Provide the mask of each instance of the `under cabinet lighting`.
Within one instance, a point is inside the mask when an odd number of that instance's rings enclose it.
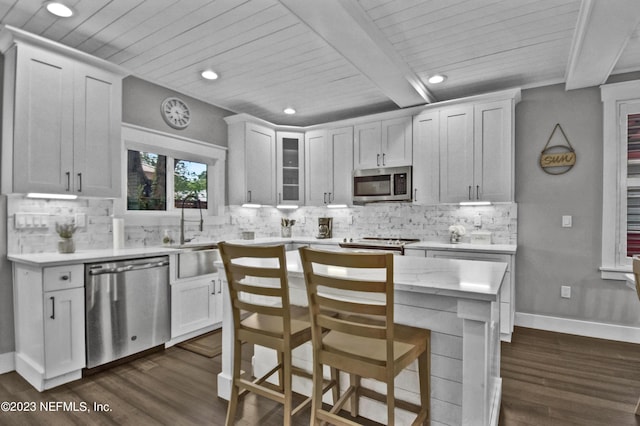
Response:
[[[462,206],[482,206],[491,205],[491,202],[489,201],[471,201],[467,202],[460,202],[459,205]]]
[[[60,17],[65,18],[73,16],[74,12],[70,7],[60,2],[49,1],[51,2],[45,2],[45,6],[48,12],[56,16]]]
[[[59,194],[37,193],[29,193],[25,196],[28,198],[49,199],[75,200],[79,197],[77,195],[69,194]]]
[[[283,111],[285,114],[292,115],[296,113],[296,110],[294,108],[288,107],[289,108],[285,108]]]
[[[328,204],[327,207],[328,208],[332,209],[343,208],[347,208],[347,205],[345,204]]]
[[[279,209],[297,209],[300,207],[297,205],[277,205],[276,208]]]
[[[241,207],[250,208],[255,208],[255,209],[263,207],[260,204],[246,203],[241,205],[243,206]]]

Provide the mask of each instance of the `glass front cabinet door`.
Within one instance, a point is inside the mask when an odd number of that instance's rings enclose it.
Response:
[[[304,204],[304,184],[303,180],[304,172],[304,134],[300,133],[284,132],[277,132],[277,143],[276,147],[277,163],[277,204],[281,206],[287,206],[300,205]]]

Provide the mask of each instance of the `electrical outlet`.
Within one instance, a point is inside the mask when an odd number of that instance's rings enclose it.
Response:
[[[474,217],[474,223],[473,221],[474,226],[479,227],[483,226],[482,225],[482,216],[480,215],[478,215]]]
[[[82,228],[86,227],[86,214],[84,213],[76,213],[75,216],[75,225],[80,228]]]
[[[572,227],[572,216],[570,215],[563,215],[562,218],[562,227]]]
[[[571,287],[569,286],[561,286],[561,297],[564,298],[571,298]]]

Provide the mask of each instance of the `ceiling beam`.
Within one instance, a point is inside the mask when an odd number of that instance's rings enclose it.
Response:
[[[640,23],[640,14],[637,9],[638,5],[637,0],[619,0],[611,1],[583,0],[582,2],[565,75],[565,89],[569,90],[600,85],[605,83],[623,51],[628,41]]]
[[[349,0],[280,0],[281,3],[353,65],[388,97],[401,108],[433,102],[436,100],[428,90],[418,76],[413,72],[357,3]]]

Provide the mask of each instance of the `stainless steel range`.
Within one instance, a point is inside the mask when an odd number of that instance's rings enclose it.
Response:
[[[350,248],[393,251],[404,256],[404,249],[405,245],[410,243],[419,242],[419,239],[395,238],[365,237],[358,239],[348,239],[346,238],[338,245],[343,248]]]

